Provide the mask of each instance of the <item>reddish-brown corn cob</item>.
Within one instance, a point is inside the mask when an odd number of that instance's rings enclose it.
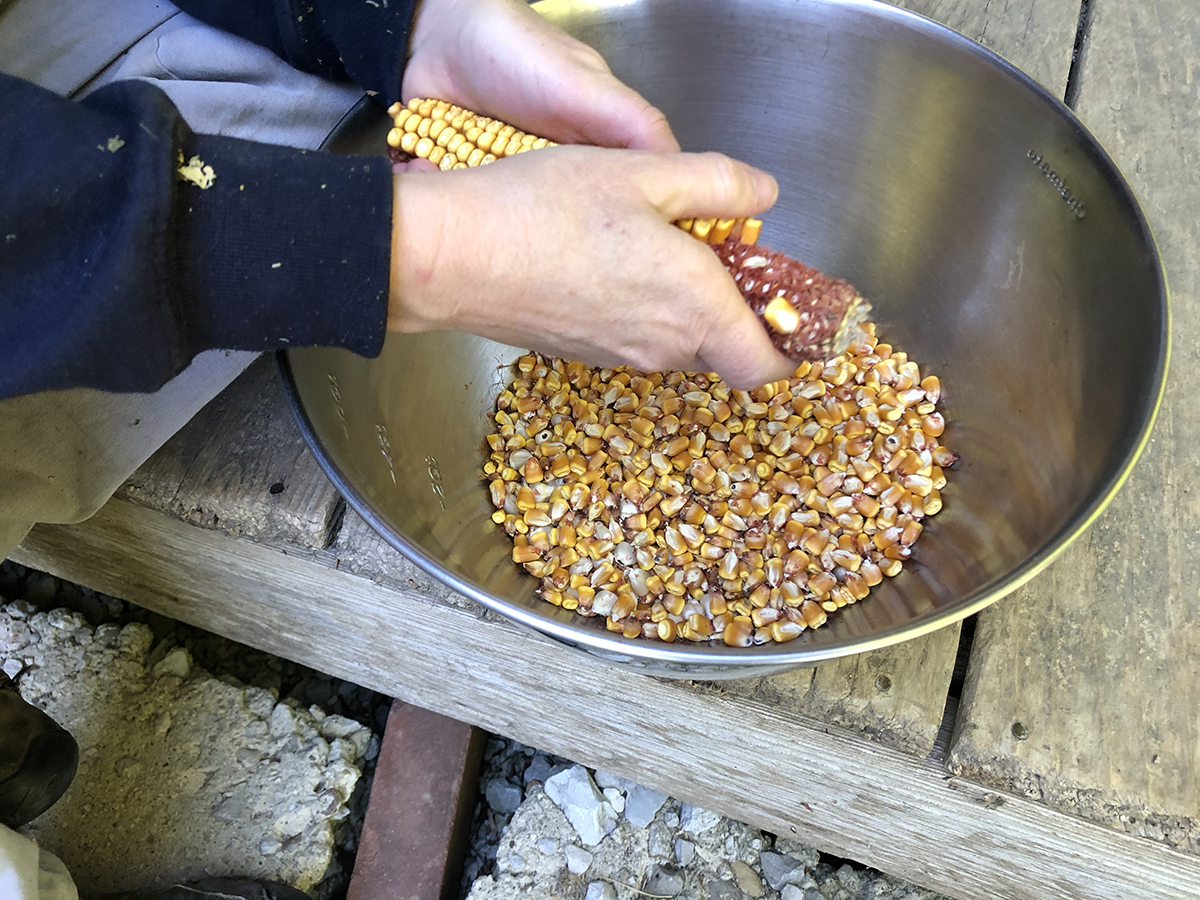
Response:
[[[757,245],[748,245],[736,240],[726,240],[713,248],[731,275],[750,308],[768,324],[773,342],[780,351],[793,359],[813,361],[832,358],[859,341],[864,333],[860,328],[871,308],[850,283],[826,275],[782,254]]]
[[[871,307],[848,282],[828,276],[783,254],[758,245],[759,219],[685,219],[674,224],[711,246],[731,274],[749,306],[765,324],[777,349],[796,361],[813,361],[832,358],[862,339],[861,327]],[[387,110],[395,122],[387,137],[390,157],[397,162],[423,158],[445,170],[478,166],[533,149],[556,145],[552,141],[524,133],[506,124],[440,100],[414,99],[406,107],[397,103]]]

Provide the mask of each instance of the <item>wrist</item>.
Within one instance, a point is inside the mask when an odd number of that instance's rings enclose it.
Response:
[[[393,175],[393,202],[390,280],[387,327],[391,331],[414,332],[453,327],[441,307],[434,282],[438,267],[446,263],[444,241],[446,230],[445,206],[439,199],[445,192],[427,189],[429,179],[438,177],[428,173],[406,172]]]

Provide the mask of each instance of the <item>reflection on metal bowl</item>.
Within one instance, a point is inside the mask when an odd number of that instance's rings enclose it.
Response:
[[[927,527],[905,572],[790,643],[747,648],[623,639],[602,624],[550,606],[535,595],[537,583],[510,560],[511,542],[496,524],[480,469],[493,401],[520,350],[464,334],[392,335],[378,360],[325,349],[290,351],[283,362],[293,401],[313,451],[356,509],[395,546],[453,588],[535,630],[600,657],[663,675],[710,679],[762,674],[883,646],[929,632],[981,609],[1031,578],[1085,528],[1117,490],[1147,438],[1165,379],[1169,311],[1161,267],[1147,224],[1114,164],[1070,112],[1015,69],[961,36],[912,14],[877,3],[809,0],[660,0],[614,4],[545,0],[540,11],[602,52],[616,73],[666,112],[685,148],[721,150],[770,171],[780,180],[780,202],[766,218],[763,242],[855,283],[872,302],[882,335],[942,379],[947,445],[961,456],[944,493],[945,508]],[[341,152],[380,152],[389,122],[378,109],[365,104],[345,121],[330,146]]]

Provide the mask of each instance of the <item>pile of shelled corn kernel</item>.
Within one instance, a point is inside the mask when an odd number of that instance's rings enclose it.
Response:
[[[498,397],[485,470],[497,521],[514,540],[513,559],[542,581],[541,594],[548,602],[587,616],[605,616],[609,631],[664,640],[719,641],[735,646],[787,641],[826,622],[827,614],[862,599],[886,576],[897,576],[922,530],[922,519],[941,510],[945,470],[957,457],[939,442],[945,423],[936,408],[941,389],[936,375],[921,379],[916,363],[875,338],[870,322],[863,342],[824,364],[801,363],[793,378],[748,391],[731,390],[714,375],[672,373],[643,375],[624,369],[598,369],[532,354],[519,358],[512,383]]]

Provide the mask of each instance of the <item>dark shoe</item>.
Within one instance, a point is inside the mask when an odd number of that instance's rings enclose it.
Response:
[[[18,828],[45,812],[64,794],[76,774],[79,756],[76,741],[48,715],[22,699],[10,678],[0,671],[0,823],[12,828]]]
[[[261,882],[236,879],[213,878],[182,885],[176,885],[169,888],[145,892],[127,892],[103,895],[94,900],[313,900],[308,894],[288,886],[272,882]]]

